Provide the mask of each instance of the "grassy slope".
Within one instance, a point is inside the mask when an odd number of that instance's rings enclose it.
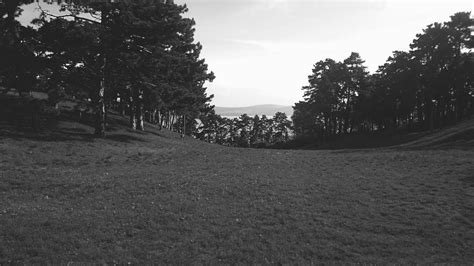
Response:
[[[347,262],[396,262],[401,263],[474,262],[474,153],[473,149],[409,150],[386,149],[322,151],[260,150],[229,148],[208,144],[151,128],[145,133],[133,133],[118,125],[126,122],[113,117],[119,122],[106,140],[93,140],[84,133],[93,131],[89,127],[70,122],[61,122],[62,132],[54,136],[55,142],[48,134],[40,139],[11,135],[8,130],[0,131],[3,136],[0,140],[0,262],[117,262],[206,263]]]
[[[457,125],[431,131],[409,132],[396,132],[386,131],[366,133],[357,133],[357,132],[328,139],[323,143],[318,143],[313,140],[302,141],[293,143],[289,143],[289,147],[295,146],[302,149],[361,149],[370,148],[393,147],[399,147],[409,149],[424,149],[453,148],[454,146],[459,149],[474,149],[474,119],[470,119],[457,124]]]
[[[432,133],[412,141],[405,143],[399,146],[406,148],[444,148],[449,147],[456,146],[460,148],[474,148],[474,119],[470,119],[459,124],[451,127],[435,131]]]

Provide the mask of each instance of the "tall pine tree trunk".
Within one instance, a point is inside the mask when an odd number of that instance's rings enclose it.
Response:
[[[136,100],[134,95],[135,95],[133,87],[131,85],[127,85],[129,86],[130,94],[130,111],[129,109],[130,117],[130,125],[133,130],[135,130],[137,129],[137,125],[136,108]]]
[[[434,118],[433,103],[430,97],[425,102],[425,119],[427,119],[427,125],[426,125],[428,130],[433,130]]]
[[[106,118],[105,95],[106,85],[106,78],[107,56],[105,43],[104,36],[101,36],[101,50],[102,64],[100,68],[100,85],[99,90],[97,96],[97,103],[95,135],[99,137],[105,137]],[[107,7],[103,4],[101,12],[101,23],[104,27],[105,24],[105,20],[107,12]]]
[[[159,124],[159,129],[162,130],[163,126],[163,119],[164,121],[163,117],[163,114],[161,114],[161,111],[158,111],[158,116],[159,122],[158,120]]]
[[[170,122],[170,131],[174,131],[175,117],[174,111],[173,113],[172,111]]]
[[[339,117],[338,118],[338,135],[341,135],[343,130],[343,118]]]
[[[156,117],[157,111],[158,110],[154,109],[153,110],[151,113],[151,122],[152,124],[156,124]]]
[[[420,95],[418,95],[417,98],[416,108],[417,116],[417,122],[419,126],[422,126],[424,123],[423,107],[422,100]]]
[[[183,120],[182,131],[182,135],[183,137],[186,133],[185,129],[186,131],[186,117],[187,116],[183,115]]]
[[[122,100],[124,99],[121,99],[120,108],[120,112],[121,116],[125,116],[126,113],[125,108],[126,110],[126,105],[124,101]]]
[[[137,111],[136,117],[137,115],[137,121],[138,129],[142,131],[144,131],[144,115],[143,96],[143,91],[142,89],[138,89],[137,102],[136,112]]]
[[[105,97],[106,81],[105,72],[107,60],[106,59],[105,53],[102,54],[103,60],[102,65],[100,71],[101,71],[101,75],[100,86],[97,95],[97,103],[96,118],[95,135],[98,137],[104,137],[105,135],[106,110],[105,103]]]

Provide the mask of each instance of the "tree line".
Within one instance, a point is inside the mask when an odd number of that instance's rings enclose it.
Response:
[[[20,92],[41,91],[48,93],[50,101],[55,102],[65,98],[79,99],[93,104],[96,118],[95,131],[96,136],[105,136],[108,109],[115,108],[129,115],[131,128],[143,130],[145,120],[171,128],[175,127],[179,117],[184,120],[192,121],[202,113],[208,112],[213,108],[209,103],[213,96],[206,93],[205,82],[214,80],[214,74],[209,71],[204,59],[200,59],[201,44],[194,41],[195,21],[182,16],[187,10],[186,5],[177,5],[171,0],[142,1],[106,0],[92,0],[46,1],[50,4],[59,5],[64,13],[52,14],[42,8],[44,3],[37,3],[41,14],[31,22],[35,26],[23,26],[17,20],[23,5],[37,2],[30,0],[5,0],[0,2],[0,27],[2,35],[0,41],[0,87],[13,88]]]
[[[276,146],[288,142],[292,136],[292,124],[285,113],[277,112],[271,119],[265,115],[260,116],[256,115],[252,117],[245,114],[235,118],[231,118],[223,117],[217,114],[213,110],[206,115],[202,115],[199,120],[200,121],[195,134],[196,138],[211,143],[216,143],[222,145],[240,147],[250,147],[259,148]]]
[[[384,130],[431,130],[456,123],[471,116],[474,112],[474,38],[472,32],[474,21],[470,16],[470,12],[462,12],[452,15],[449,22],[429,24],[411,43],[409,51],[394,51],[384,65],[380,66],[375,74],[369,74],[359,54],[354,52],[341,63],[329,58],[315,63],[311,73],[308,77],[308,84],[302,88],[304,92],[304,100],[295,104],[292,118],[296,135],[301,138],[308,137],[323,140],[336,136],[356,132],[370,132]]]

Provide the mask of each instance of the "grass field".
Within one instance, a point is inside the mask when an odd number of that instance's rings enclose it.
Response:
[[[248,264],[341,262],[382,263],[474,263],[474,149],[456,146],[439,149],[376,149],[320,151],[264,150],[231,148],[208,144],[149,127],[146,133],[132,132],[118,126],[104,139],[91,139],[87,134],[92,128],[64,120],[61,124],[62,132],[52,136],[13,135],[9,130],[0,131],[0,263],[58,263],[81,262],[116,263],[142,263],[147,262],[181,264],[200,263]]]

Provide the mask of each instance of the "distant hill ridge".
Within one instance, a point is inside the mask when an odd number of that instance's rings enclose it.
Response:
[[[292,106],[279,105],[271,104],[266,104],[262,105],[257,105],[245,107],[220,107],[216,106],[215,109],[216,114],[223,116],[239,116],[243,114],[246,114],[250,116],[254,116],[256,115],[263,116],[261,115],[272,116],[278,112],[282,112],[286,114],[289,119],[292,116],[293,112]]]

